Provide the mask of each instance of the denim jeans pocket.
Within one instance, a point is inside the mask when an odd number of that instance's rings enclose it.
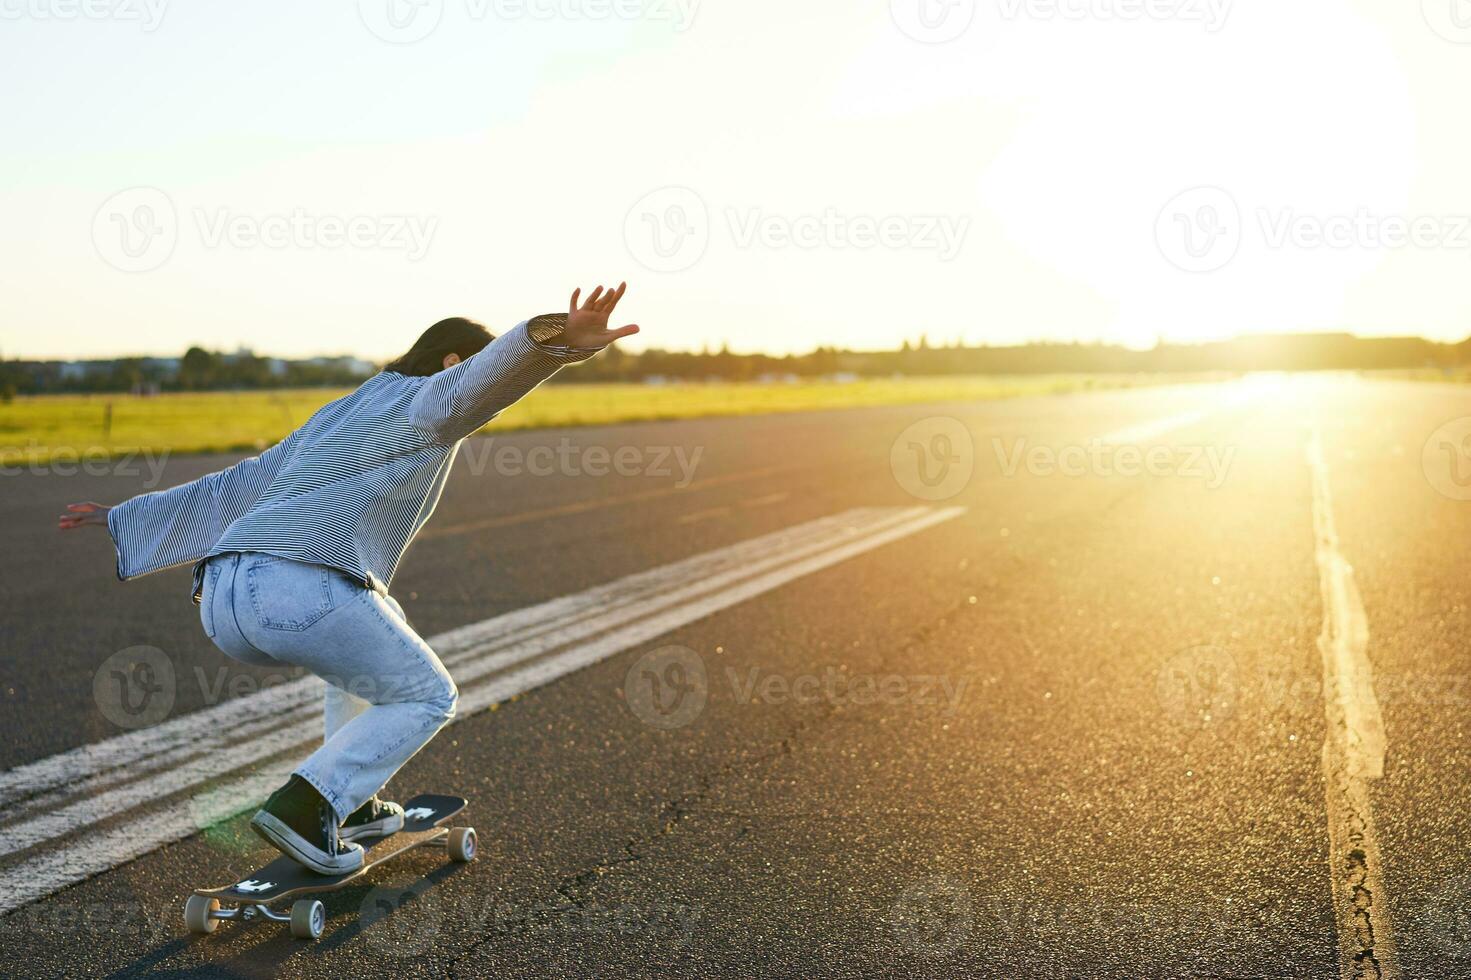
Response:
[[[263,558],[252,561],[246,571],[247,586],[257,620],[263,628],[294,631],[305,631],[335,607],[330,578],[334,573],[325,567],[285,559]]]
[[[203,580],[200,607],[201,622],[208,637],[212,639],[216,637],[216,631],[213,608],[220,577],[220,567],[213,562],[206,565]]]

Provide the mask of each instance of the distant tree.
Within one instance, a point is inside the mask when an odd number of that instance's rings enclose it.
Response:
[[[199,390],[209,387],[215,379],[218,360],[217,356],[198,347],[190,347],[182,359],[178,374],[179,387],[189,390]]]

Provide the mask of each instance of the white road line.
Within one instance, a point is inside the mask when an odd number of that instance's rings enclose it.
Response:
[[[1344,980],[1397,980],[1400,974],[1369,791],[1369,781],[1382,777],[1387,741],[1368,656],[1368,623],[1352,568],[1341,551],[1335,525],[1329,476],[1319,429],[1314,424],[1306,454],[1312,478],[1316,555],[1324,607],[1324,621],[1318,644],[1322,655],[1327,732],[1322,753],[1330,844],[1329,857],[1332,893],[1339,946],[1340,977]]]
[[[923,510],[851,511],[845,520],[824,519],[759,538],[736,546],[674,564],[692,576],[643,573],[433,638],[430,646],[453,651],[442,657],[462,689],[489,674],[683,600],[843,541],[850,532],[874,532]],[[192,742],[135,764],[115,767],[104,780],[90,780],[84,794],[67,793],[78,802],[68,806],[55,793],[8,809],[9,821],[0,831],[0,855],[11,854],[135,806],[187,789],[202,779],[230,771],[319,738],[321,727],[320,682],[311,678],[310,700],[302,704],[302,693],[291,693],[292,711],[277,712],[279,698],[240,705],[233,713],[235,721],[196,735]],[[241,716],[248,716],[255,731],[243,738]],[[105,785],[125,783],[120,789],[99,793]],[[248,699],[219,706],[227,709]]]
[[[739,567],[721,569],[721,562],[702,562],[715,573],[600,616],[591,616],[512,643],[459,652],[460,668],[453,671],[463,690],[457,720],[800,577],[960,515],[964,508],[918,508],[856,511],[804,525],[735,546],[748,559]],[[4,836],[49,846],[0,872],[0,913],[15,909],[63,887],[131,860],[253,806],[290,771],[297,759],[270,761],[259,770],[239,772],[244,766],[272,759],[319,737],[320,722],[314,715],[245,744],[201,756],[193,762],[5,828]],[[485,627],[517,619],[532,630],[548,619],[524,610],[455,631],[457,641],[494,634]],[[125,824],[70,838],[64,835],[122,814],[128,814]],[[617,592],[615,583],[559,600],[564,612],[592,593]],[[227,778],[213,787],[179,799],[178,794],[223,776]],[[787,540],[788,546],[770,554],[773,538]],[[530,662],[511,673],[498,673],[508,666]],[[653,581],[653,572],[630,577]],[[574,644],[557,655],[542,654]],[[602,632],[588,643],[574,642]]]
[[[1117,430],[1099,437],[1099,441],[1108,445],[1141,445],[1156,441],[1161,437],[1180,429],[1194,425],[1219,412],[1230,409],[1260,397],[1261,391],[1259,386],[1248,383],[1239,383],[1234,387],[1212,391],[1213,401],[1205,408],[1149,420]]]
[[[129,779],[119,788],[86,796],[67,806],[50,799],[44,809],[31,806],[26,814],[0,829],[0,857],[45,843],[108,818],[195,787],[208,780],[319,740],[322,727],[320,702],[285,716],[272,716],[282,726],[250,738],[241,738],[237,727],[212,732],[204,751],[139,778]],[[468,703],[465,690],[490,675],[573,643],[694,599],[712,590],[725,589],[761,572],[832,548],[847,541],[849,524],[831,526],[827,534],[813,542],[802,536],[790,536],[795,545],[760,559],[750,558],[735,568],[724,569],[657,594],[643,601],[613,606],[592,617],[538,618],[531,630],[500,637],[490,644],[444,659],[462,692],[462,704]],[[909,523],[929,512],[919,507],[878,512],[855,528],[865,535],[883,531],[897,523]],[[607,585],[592,591],[606,593]]]
[[[320,712],[321,682],[314,677],[304,677],[139,730],[87,745],[0,773],[0,809],[11,814],[18,802],[41,792],[89,781],[91,790],[132,777],[144,762],[166,765],[217,744],[222,733],[264,719],[288,717],[305,706]],[[428,640],[449,665],[479,651],[485,643],[507,640],[522,631],[550,624],[560,624],[592,610],[607,610],[729,567],[738,567],[847,527],[860,528],[884,511],[862,508],[785,529],[620,579],[610,583],[445,632]]]
[[[706,509],[677,517],[676,523],[684,525],[718,517],[726,516],[732,513],[732,506],[725,505]]]

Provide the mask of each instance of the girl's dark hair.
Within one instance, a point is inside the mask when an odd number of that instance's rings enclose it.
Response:
[[[494,339],[486,327],[470,319],[459,317],[452,317],[437,322],[424,332],[407,353],[387,365],[383,370],[410,376],[430,376],[444,369],[443,360],[449,353],[456,353],[463,362],[480,351]]]

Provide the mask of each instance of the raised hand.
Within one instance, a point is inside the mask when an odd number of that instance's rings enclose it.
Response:
[[[67,504],[67,513],[60,516],[58,525],[59,529],[66,530],[91,525],[107,526],[107,517],[110,507],[92,502]]]
[[[639,332],[639,326],[631,324],[612,330],[608,329],[609,317],[626,290],[626,281],[615,290],[605,291],[601,284],[579,308],[580,288],[574,290],[563,336],[566,346],[584,348],[604,347],[616,340]]]

